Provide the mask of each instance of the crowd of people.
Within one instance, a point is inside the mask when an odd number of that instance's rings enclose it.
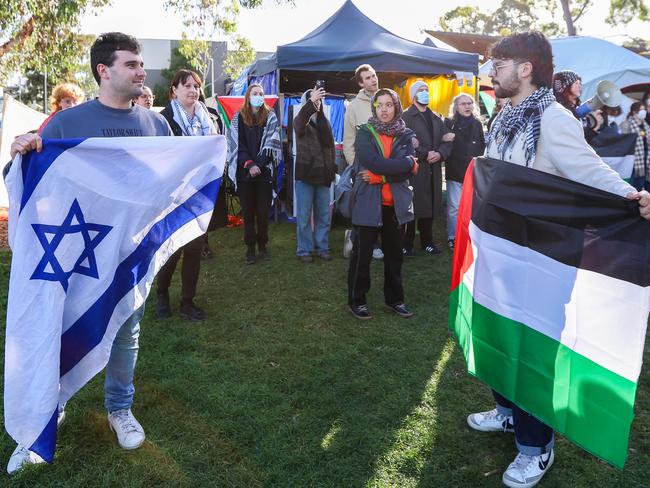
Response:
[[[648,185],[648,97],[634,104],[620,130],[639,134],[632,187],[624,181],[589,148],[579,116],[580,77],[574,73],[557,73],[554,79],[551,46],[541,33],[531,32],[502,38],[492,49],[493,66],[490,74],[501,108],[486,136],[474,98],[464,93],[454,98],[448,119],[431,111],[429,85],[416,81],[410,88],[411,104],[405,111],[395,91],[381,87],[376,72],[369,64],[359,65],[354,76],[361,90],[346,110],[343,146],[346,160],[354,168],[351,195],[352,250],[348,271],[348,309],[360,321],[373,318],[367,304],[372,258],[384,258],[384,304],[400,318],[414,316],[405,302],[402,274],[403,259],[415,255],[415,233],[419,230],[421,252],[430,256],[442,252],[433,237],[433,222],[443,210],[443,183],[446,179],[447,207],[447,245],[453,251],[457,213],[464,175],[472,158],[485,155],[554,174],[639,201],[643,218],[650,219],[650,195],[640,190]],[[98,98],[66,110],[80,101],[81,94],[67,86],[54,91],[53,114],[39,132],[44,139],[125,136],[210,136],[222,130],[202,100],[202,79],[194,71],[180,70],[172,78],[169,103],[160,114],[152,110],[153,94],[144,86],[145,74],[138,40],[119,32],[100,35],[91,48],[91,69],[100,89]],[[248,87],[241,110],[235,114],[228,134],[228,175],[239,196],[244,223],[245,263],[270,259],[268,221],[282,144],[277,115],[265,102],[263,87],[254,83]],[[305,92],[294,124],[297,141],[296,171],[297,233],[296,257],[306,263],[317,259],[331,261],[329,189],[337,176],[332,130],[324,111],[325,90],[317,84]],[[503,482],[510,487],[531,487],[538,483],[554,462],[554,431],[495,391],[496,409],[469,415],[467,424],[478,431],[514,432],[519,454],[503,474]],[[133,374],[137,357],[140,309],[119,329],[106,370],[106,405],[109,423],[123,449],[135,449],[144,442],[144,430],[131,412],[134,391]],[[208,243],[203,236],[182,247],[159,271],[157,286],[157,314],[162,318],[171,316],[169,289],[174,270],[182,256],[180,315],[191,320],[204,320],[207,314],[194,303],[202,253]],[[17,446],[7,466],[10,473],[42,460],[25,446]],[[18,137],[12,146],[12,154],[42,149],[41,137],[33,133]],[[59,422],[66,411],[61,405]]]

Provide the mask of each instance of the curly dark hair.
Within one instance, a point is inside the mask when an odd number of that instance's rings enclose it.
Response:
[[[511,59],[524,62],[530,62],[533,67],[532,84],[538,87],[551,88],[553,75],[553,56],[551,46],[548,40],[544,34],[538,31],[530,31],[505,37],[490,47],[490,57],[500,59]]]

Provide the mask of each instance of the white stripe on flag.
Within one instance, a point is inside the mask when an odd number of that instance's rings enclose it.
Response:
[[[613,156],[609,157],[602,157],[602,160],[606,163],[620,175],[622,179],[627,179],[631,178],[633,169],[634,161],[634,154],[616,157]]]
[[[10,236],[13,253],[7,316],[5,372],[5,425],[8,433],[19,443],[30,447],[39,436],[60,402],[64,402],[106,365],[117,330],[146,299],[156,272],[172,253],[207,229],[213,203],[203,191],[207,184],[213,192],[224,171],[226,144],[222,136],[206,137],[143,137],[88,139],[79,143],[54,141],[51,147],[70,146],[63,153],[51,152],[53,162],[36,185],[24,208],[20,212],[23,190],[28,191],[28,183],[24,184],[20,161],[15,162],[6,181],[10,195]],[[69,277],[66,291],[60,282],[31,278],[44,256],[44,248],[31,224],[61,226],[76,200],[86,222],[111,227],[104,239],[94,249],[99,279],[74,272]],[[61,357],[61,336],[67,330],[66,338],[81,326],[89,328],[96,311],[102,319],[99,340],[77,359]],[[63,269],[70,270],[86,245],[78,232],[65,236],[54,252]],[[67,373],[60,380],[59,369],[68,365]],[[46,148],[39,161],[49,156]],[[81,317],[90,317],[84,322],[78,322]]]
[[[476,302],[502,316],[521,323],[553,339],[611,371],[636,383],[641,369],[646,322],[650,306],[650,287],[643,287],[600,274],[566,265],[530,249],[484,232],[470,222],[470,232],[475,259],[470,269],[464,274],[463,281],[471,291]]]

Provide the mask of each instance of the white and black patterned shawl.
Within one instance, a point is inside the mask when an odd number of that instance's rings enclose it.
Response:
[[[531,165],[535,158],[537,144],[540,136],[541,126],[541,118],[544,110],[556,100],[552,90],[548,88],[539,88],[516,106],[512,106],[510,102],[507,103],[496,118],[486,139],[486,143],[488,146],[495,141],[501,159],[506,159],[506,151],[511,150],[513,144],[522,133],[525,138],[525,148],[526,166]]]
[[[280,131],[276,114],[271,110],[268,115],[264,129],[260,146],[259,154],[267,154],[271,156],[273,161],[270,165],[276,164],[282,159],[282,145]],[[236,188],[236,178],[238,151],[238,126],[240,113],[238,111],[232,119],[230,128],[227,135],[228,147],[228,166],[227,173],[229,178]],[[271,167],[272,175],[275,168]]]

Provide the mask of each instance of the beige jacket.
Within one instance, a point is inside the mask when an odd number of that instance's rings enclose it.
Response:
[[[347,105],[344,121],[343,150],[348,165],[353,164],[355,156],[354,144],[358,126],[367,122],[372,115],[371,106],[371,99],[362,88],[356,97]]]
[[[537,147],[536,156],[531,168],[562,177],[621,196],[637,190],[620,178],[617,172],[604,162],[586,142],[581,123],[566,109],[555,101],[544,111],[541,121],[541,132]],[[486,149],[486,156],[525,166],[525,139],[522,134],[514,143],[502,158],[497,149],[496,144],[493,140]]]

